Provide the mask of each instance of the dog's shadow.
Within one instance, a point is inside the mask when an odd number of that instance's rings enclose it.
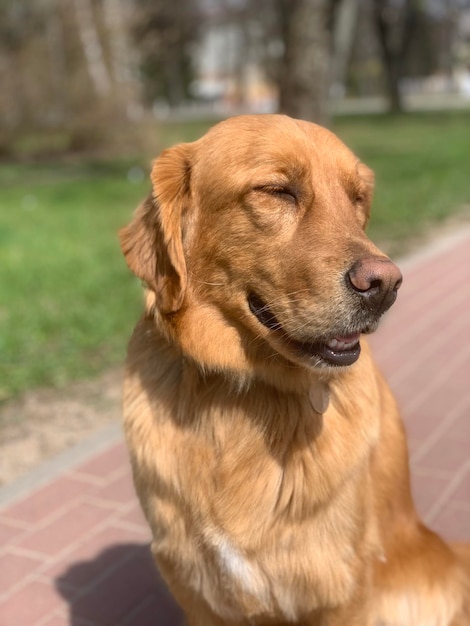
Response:
[[[97,557],[73,563],[55,579],[56,588],[69,604],[70,626],[81,626],[85,623],[95,626],[185,626],[184,617],[157,572],[151,556],[149,546],[140,544],[113,545],[100,553]]]

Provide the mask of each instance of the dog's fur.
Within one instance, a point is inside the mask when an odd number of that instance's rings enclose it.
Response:
[[[374,176],[329,130],[279,115],[235,117],[217,125],[200,140],[168,149],[155,161],[152,173],[153,191],[121,234],[122,247],[130,268],[147,286],[146,310],[130,341],[124,395],[124,419],[137,493],[153,533],[152,550],[159,568],[192,626],[287,624],[338,626],[469,626],[469,548],[450,547],[420,523],[411,500],[406,441],[394,399],[375,366],[365,340],[356,363],[336,366],[306,352],[313,343],[373,331],[384,308],[371,309],[364,297],[367,287],[358,290],[347,285],[352,269],[362,259],[384,264],[398,288],[397,270],[365,235]],[[262,297],[270,316],[263,324],[262,311],[249,306],[252,292]]]

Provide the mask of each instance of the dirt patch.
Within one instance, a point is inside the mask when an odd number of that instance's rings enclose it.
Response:
[[[28,392],[21,397],[0,408],[0,485],[10,482],[28,471],[39,463],[80,442],[107,424],[121,420],[122,369],[107,372],[95,380],[75,383],[62,390],[42,389]]]

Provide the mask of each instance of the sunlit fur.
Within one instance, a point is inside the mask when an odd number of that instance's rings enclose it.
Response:
[[[306,626],[469,626],[469,549],[450,547],[420,523],[411,501],[406,442],[394,399],[376,368],[364,339],[360,359],[350,367],[332,367],[318,358],[298,354],[286,338],[305,343],[374,329],[379,321],[345,283],[345,274],[359,258],[385,258],[364,234],[371,202],[373,175],[332,133],[316,125],[272,115],[236,117],[216,126],[199,141],[167,150],[153,163],[151,195],[138,209],[132,222],[121,233],[122,248],[131,269],[146,284],[146,307],[130,341],[124,391],[124,421],[136,489],[153,534],[152,550],[157,564],[191,626],[298,624]],[[260,295],[280,326],[269,329],[252,314],[246,299],[252,291]],[[323,415],[309,398],[327,398]]]

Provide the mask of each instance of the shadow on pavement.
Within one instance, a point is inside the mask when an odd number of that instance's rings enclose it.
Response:
[[[59,592],[66,600],[69,605],[71,626],[159,626],[185,626],[185,621],[181,611],[172,598],[156,569],[147,544],[127,544],[112,546],[101,552],[97,557],[71,564],[67,570],[57,576],[54,583]]]

